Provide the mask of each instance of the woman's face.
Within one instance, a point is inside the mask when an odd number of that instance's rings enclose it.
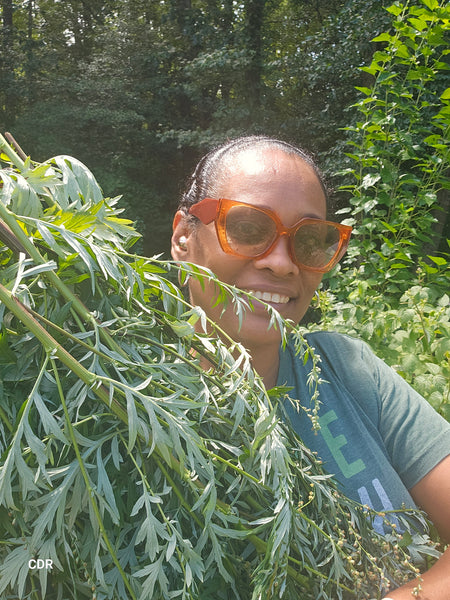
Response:
[[[205,225],[200,223],[194,229],[183,216],[175,228],[172,240],[172,254],[175,260],[189,261],[210,268],[219,279],[240,289],[252,292],[265,301],[275,307],[284,318],[299,322],[307,310],[315,290],[321,281],[322,274],[305,271],[292,262],[288,250],[288,240],[283,235],[268,255],[262,258],[246,259],[226,254],[220,247],[214,224]],[[279,150],[248,150],[238,155],[227,169],[223,182],[215,194],[215,198],[224,198],[270,209],[276,212],[285,226],[291,226],[304,217],[326,218],[326,200],[320,183],[312,168],[299,157],[286,154]],[[268,329],[270,316],[260,302],[254,301],[254,311],[246,310],[241,328],[231,302],[223,314],[223,306],[214,306],[218,292],[213,284],[203,286],[192,277],[189,285],[192,304],[198,305],[234,339],[239,341],[250,350],[263,344],[279,344],[281,334],[272,328]],[[178,244],[181,234],[187,237],[186,249],[180,248]]]

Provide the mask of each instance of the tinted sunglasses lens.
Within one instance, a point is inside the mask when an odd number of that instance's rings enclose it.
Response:
[[[260,255],[271,245],[277,234],[276,225],[270,216],[252,207],[240,206],[234,206],[227,212],[225,225],[228,244],[233,251],[244,256],[252,257]]]
[[[324,223],[315,223],[300,226],[295,235],[294,242],[294,251],[298,262],[304,266],[319,269],[323,268],[333,260],[338,252],[340,239],[340,232],[338,228],[332,225]]]

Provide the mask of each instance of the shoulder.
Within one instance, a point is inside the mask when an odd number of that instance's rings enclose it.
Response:
[[[342,350],[351,351],[361,351],[363,347],[368,348],[368,345],[360,339],[344,334],[332,331],[315,331],[304,334],[305,339],[312,345],[316,345],[328,350],[329,351],[337,350],[338,351]]]
[[[366,342],[348,335],[329,331],[316,331],[304,334],[305,343],[301,343],[299,336],[294,336],[290,339],[287,347],[280,358],[280,368],[284,378],[292,383],[295,371],[297,381],[308,377],[313,365],[310,359],[312,353],[319,360],[315,363],[320,367],[321,378],[332,386],[338,384],[344,387],[357,397],[368,398],[368,391],[371,390],[371,396],[378,390],[379,384],[385,377],[380,374],[380,369],[391,369],[376,357]],[[293,373],[290,377],[288,373],[289,369]],[[306,355],[310,358],[305,360]]]
[[[413,486],[445,457],[450,454],[450,424],[392,368],[374,354],[366,342],[344,334],[324,331],[318,331],[305,334],[305,341],[320,358],[320,374],[325,386],[319,391],[325,403],[335,399],[339,406],[347,405],[358,411],[362,419],[367,417],[376,428],[381,437],[384,449],[390,458],[391,463],[409,488]],[[297,380],[306,379],[311,368],[311,362],[304,362],[301,352],[295,357],[295,343],[293,339],[289,346],[292,368],[297,374]]]
[[[377,394],[379,402],[394,398],[398,401],[400,397],[419,396],[397,372],[374,353],[368,344],[362,340],[348,335],[330,331],[315,331],[304,335],[306,342],[311,348],[313,353],[319,356],[319,363],[324,379],[331,381],[339,381],[358,397],[365,394],[370,390]]]
[[[370,368],[372,363],[379,361],[366,342],[345,334],[329,331],[318,331],[305,334],[305,339],[307,343],[320,357],[322,361],[334,366],[336,371],[339,364],[345,371],[361,367],[361,362],[364,366],[364,370]]]
[[[326,331],[315,331],[304,335],[306,343],[306,352],[310,348],[313,354],[317,357],[322,379],[326,381],[332,386],[338,384],[345,387],[352,397],[362,404],[378,405],[380,411],[384,402],[402,397],[408,397],[412,390],[405,380],[381,359],[377,357],[365,341],[341,333]],[[295,355],[296,343],[292,340],[289,346],[290,362],[295,370],[307,373],[311,370],[312,362],[304,360],[304,354],[301,350]]]

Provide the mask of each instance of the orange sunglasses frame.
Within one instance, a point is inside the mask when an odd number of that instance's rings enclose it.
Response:
[[[272,210],[237,201],[222,198],[220,199],[205,198],[199,202],[191,206],[188,212],[198,218],[203,224],[207,225],[214,221],[219,242],[223,251],[231,255],[243,258],[262,258],[270,253],[278,240],[282,235],[287,235],[289,239],[288,245],[290,258],[297,266],[308,271],[325,273],[331,270],[341,259],[347,249],[349,243],[352,227],[329,221],[307,217],[301,219],[291,227],[285,227],[276,213]],[[277,235],[268,248],[258,255],[249,256],[238,253],[230,247],[226,234],[226,215],[233,206],[241,206],[250,207],[269,216],[276,225]],[[303,224],[318,224],[316,223],[331,225],[338,229],[340,235],[338,248],[333,258],[324,267],[318,268],[304,265],[298,261],[295,255],[293,241],[296,232]]]

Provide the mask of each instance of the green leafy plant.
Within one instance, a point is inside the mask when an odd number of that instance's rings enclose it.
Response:
[[[409,557],[439,555],[426,536],[427,524],[419,512],[409,511],[397,515],[404,524],[402,534],[386,521],[387,533],[383,538],[371,529],[372,512],[342,496],[317,459],[280,419],[282,388],[267,392],[251,368],[249,356],[197,308],[188,305],[173,281],[172,273],[215,281],[222,302],[232,302],[240,316],[251,307],[251,297],[218,282],[211,273],[193,265],[176,266],[167,261],[139,257],[130,251],[137,236],[130,222],[122,218],[115,199],[105,199],[91,173],[73,157],[57,157],[41,164],[21,160],[2,138],[0,214],[0,325],[0,452],[0,593],[7,598],[213,599],[381,597],[382,591],[419,573]],[[313,359],[311,396],[320,394],[320,369]],[[305,360],[315,355],[297,330],[292,331]],[[287,336],[290,327],[272,310],[272,322]],[[52,561],[52,570],[29,568],[38,559]],[[212,368],[204,370],[199,360],[207,360]],[[209,333],[197,333],[196,323]]]
[[[367,293],[367,283],[361,280],[359,286],[350,292],[346,300],[338,300],[338,296],[327,290],[319,291],[319,303],[322,319],[318,327],[337,331],[365,339],[376,353],[381,356],[422,395],[427,398],[434,408],[448,420],[450,420],[450,302],[448,294],[437,292],[436,288],[416,284],[404,292],[395,308],[387,307],[385,294],[380,293],[376,296],[371,290]]]
[[[349,216],[343,222],[354,226],[353,240],[342,270],[333,274],[320,294],[321,327],[347,332],[368,341],[377,354],[398,370],[445,417],[450,418],[449,274],[448,249],[445,228],[448,217],[450,98],[448,83],[448,45],[445,38],[450,16],[448,3],[431,0],[416,2],[396,2],[386,9],[392,17],[392,29],[377,36],[373,41],[384,47],[374,53],[372,64],[362,69],[373,77],[373,85],[359,88],[363,97],[358,103],[359,119],[350,130],[351,151],[348,155],[352,166],[340,174],[346,179],[342,189],[350,194],[350,206],[337,212]]]
[[[409,286],[411,274],[424,256],[423,247],[431,242],[440,207],[440,191],[449,189],[448,171],[449,157],[448,137],[450,128],[450,88],[445,88],[449,66],[446,58],[449,52],[445,37],[450,11],[447,3],[430,0],[424,0],[418,4],[412,2],[396,3],[387,9],[393,15],[392,32],[379,35],[372,41],[386,44],[385,49],[375,52],[371,66],[361,68],[376,78],[372,87],[358,88],[365,96],[357,105],[361,118],[355,126],[349,129],[353,133],[350,143],[354,149],[350,156],[356,165],[345,172],[353,181],[341,188],[351,191],[350,208],[342,209],[339,213],[352,212],[348,220],[355,228],[357,242],[349,253],[348,262],[364,264],[363,274],[368,281],[375,279],[387,293],[402,291]]]

